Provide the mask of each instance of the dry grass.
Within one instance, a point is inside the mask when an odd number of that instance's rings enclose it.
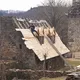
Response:
[[[80,65],[80,60],[78,59],[67,59],[68,63],[73,66],[77,66]]]
[[[38,80],[65,80],[66,77],[59,77],[55,78],[42,78]]]

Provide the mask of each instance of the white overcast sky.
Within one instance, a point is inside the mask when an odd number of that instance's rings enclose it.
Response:
[[[26,11],[30,9],[31,7],[35,7],[41,4],[43,4],[41,3],[48,0],[0,0],[0,10],[22,10]],[[64,0],[62,1],[70,2],[73,0]]]

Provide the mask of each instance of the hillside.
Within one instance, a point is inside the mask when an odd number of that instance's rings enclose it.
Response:
[[[38,6],[40,7],[35,7],[30,9],[30,10],[24,12],[12,13],[6,14],[6,16],[13,16],[26,18],[37,19],[46,19],[46,17],[50,16],[52,9],[52,7],[47,6],[43,7],[45,6]],[[60,8],[56,10],[62,11],[65,13],[67,12],[68,8],[66,7],[60,7],[62,8],[58,7]],[[49,13],[48,14],[48,15],[45,14]],[[61,10],[59,10],[59,9],[60,9]],[[53,11],[54,11],[54,10],[53,9]]]
[[[36,7],[32,8],[29,10],[25,12],[14,13],[6,14],[6,16],[13,16],[26,18],[36,19],[40,19],[44,18],[45,17],[44,11],[45,9],[50,10],[50,9],[51,8],[47,7],[39,6],[41,7]],[[44,17],[43,17],[43,16],[44,16]]]
[[[67,26],[68,28],[67,24],[68,26],[67,21],[67,16],[66,18],[65,13],[67,13],[68,9],[68,7],[61,7],[63,6],[59,7],[60,6],[56,7],[44,6],[38,6],[40,7],[36,7],[32,8],[29,10],[25,12],[11,13],[2,14],[5,16],[13,16],[17,17],[21,18],[19,17],[24,18],[29,18],[33,20],[33,19],[36,20],[36,19],[39,20],[45,20],[52,26],[54,26],[59,35],[64,43],[67,44]]]

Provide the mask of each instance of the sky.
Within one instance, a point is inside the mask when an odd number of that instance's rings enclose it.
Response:
[[[47,0],[0,0],[0,10],[17,10],[26,11],[30,9],[31,7],[33,7],[31,8],[36,7],[40,5]],[[71,2],[71,0],[62,0],[66,2]],[[56,1],[57,1],[58,0],[56,0]]]

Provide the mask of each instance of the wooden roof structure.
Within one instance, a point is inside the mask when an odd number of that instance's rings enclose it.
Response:
[[[18,27],[16,30],[16,31],[20,31],[22,33],[23,37],[22,39],[24,40],[24,44],[25,44],[27,48],[32,49],[39,59],[42,61],[44,60],[44,55],[46,55],[46,59],[48,59],[64,54],[70,52],[68,48],[64,45],[57,33],[56,31],[55,39],[55,43],[53,43],[47,35],[43,35],[44,37],[44,44],[41,45],[36,37],[34,37],[30,30],[29,28],[28,30],[29,24],[30,23],[34,23],[37,27],[38,28],[44,27],[45,29],[50,28],[51,29],[49,24],[44,20],[31,22],[25,19],[17,19],[15,18],[14,20],[16,24]],[[25,27],[21,25],[24,24],[25,26]]]

